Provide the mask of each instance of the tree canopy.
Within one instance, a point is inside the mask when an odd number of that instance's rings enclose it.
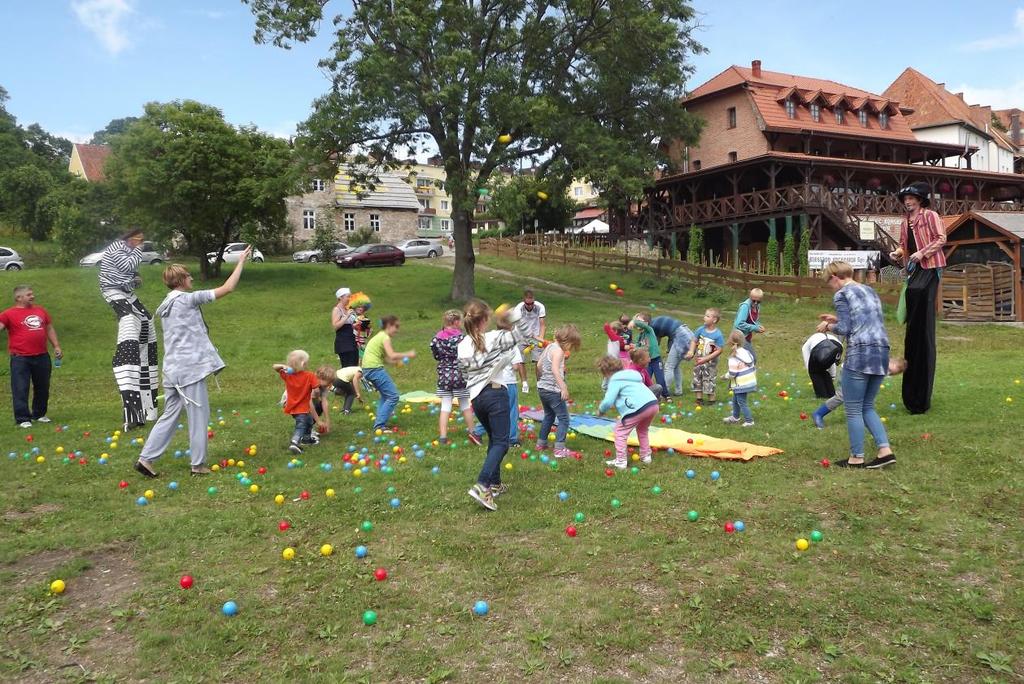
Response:
[[[332,88],[315,102],[312,114],[300,128],[300,147],[323,162],[389,165],[408,150],[416,153],[436,147],[447,174],[446,189],[452,198],[456,262],[451,294],[458,302],[474,295],[474,258],[469,222],[478,187],[486,186],[494,169],[525,158],[538,159],[556,175],[590,178],[612,206],[626,207],[630,197],[638,196],[662,155],[658,142],[669,139],[695,140],[701,124],[677,104],[689,72],[688,55],[702,48],[690,37],[693,11],[686,0],[554,0],[354,0],[351,9],[331,18],[336,35],[331,53],[320,64],[332,77]],[[244,0],[255,14],[255,40],[285,47],[311,39],[325,22],[326,0]]]
[[[248,239],[273,238],[287,229],[284,197],[300,192],[288,142],[247,127],[237,128],[227,123],[218,109],[192,100],[146,104],[144,116],[110,138],[113,150],[104,171],[125,221],[142,226],[157,239],[175,234],[183,240],[184,251],[198,257],[204,278],[219,271],[220,260],[211,266],[204,255],[213,250],[221,254],[225,245],[243,233]]]

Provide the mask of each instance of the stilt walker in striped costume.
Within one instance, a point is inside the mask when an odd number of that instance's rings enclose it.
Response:
[[[117,344],[112,363],[115,380],[122,398],[124,431],[141,426],[157,417],[158,365],[156,335],[152,316],[137,298],[135,291],[142,283],[138,275],[138,267],[141,261],[141,247],[144,237],[142,230],[136,229],[126,233],[106,248],[100,262],[99,282],[102,296],[112,308],[118,320]]]

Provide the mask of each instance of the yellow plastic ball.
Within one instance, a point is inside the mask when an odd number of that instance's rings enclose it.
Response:
[[[804,551],[808,549],[809,543],[807,539],[803,538],[799,538],[795,543],[796,549],[800,551]]]
[[[211,467],[211,471],[214,472],[219,472],[220,468],[219,464],[212,464]]]
[[[695,411],[699,412],[702,411],[703,407],[701,405],[697,405],[696,407],[695,405]]]
[[[246,465],[245,464],[244,460],[239,460],[236,462],[236,466],[240,468],[244,467]]]
[[[399,453],[400,453],[401,449],[402,448],[396,445],[392,448],[392,452],[396,454]]]
[[[226,425],[226,421],[224,420],[219,420],[218,423],[219,426],[224,426]]]
[[[116,449],[118,448],[118,444],[115,440],[114,442],[111,442],[110,447],[112,449]]]
[[[115,430],[113,433],[113,437],[117,438],[118,437],[121,435],[121,431],[119,430]]]
[[[227,461],[228,466],[233,468],[236,464],[235,460],[233,458],[229,458]]]
[[[1011,397],[1006,397],[1006,401],[1007,403],[1011,403],[1013,402],[1013,398]]]
[[[291,547],[286,547],[282,552],[282,558],[289,561],[294,559],[295,555],[295,550]]]
[[[42,455],[40,455],[36,457],[36,463],[41,464],[45,462],[45,457]]]
[[[109,454],[107,453],[102,453],[100,456],[100,458],[109,458]]]
[[[257,445],[253,444],[252,444],[247,448],[251,451],[255,451],[257,449]]]
[[[285,501],[285,497],[281,494],[279,494],[275,496],[274,500],[275,504],[279,505],[283,505]]]
[[[509,134],[502,134],[498,136],[498,142],[504,145],[509,144],[512,140],[512,136]]]
[[[333,546],[330,544],[325,544],[320,547],[320,554],[326,557],[332,555],[333,551]]]
[[[259,491],[259,485],[254,483],[250,485],[249,490],[252,493],[258,493]]]
[[[884,416],[881,417],[881,422],[886,423],[888,422],[888,418]]]
[[[57,446],[59,447],[56,447],[55,451],[57,454],[61,454],[64,453],[64,448],[61,446]]]
[[[568,435],[568,439],[571,440],[575,440],[577,437],[576,433],[569,433]]]
[[[549,433],[547,440],[550,442],[554,442],[555,440],[555,435],[552,431],[552,433]]]
[[[1014,382],[1014,384],[1019,385],[1023,382],[1022,381],[1021,379],[1015,379]]]
[[[335,495],[335,490],[332,488],[328,488],[325,492],[325,496],[328,498],[333,498]]]
[[[66,583],[62,580],[58,579],[53,581],[50,585],[50,589],[51,593],[56,594],[60,594],[64,592],[66,588]]]
[[[398,460],[399,463],[402,464],[406,463],[407,459],[405,456],[401,456]]]
[[[352,472],[352,476],[356,478],[358,478],[362,476],[362,471],[358,469],[354,469]]]
[[[640,458],[639,454],[635,453],[633,455],[632,453],[631,460],[634,461],[638,461],[641,459]]]
[[[610,283],[609,286],[609,290],[614,291],[618,289],[618,287],[616,283]]]
[[[251,448],[247,450],[248,455],[251,457],[256,455],[257,451],[255,447],[251,447]]]
[[[505,467],[506,470],[512,470],[513,468],[513,464],[511,463],[506,463],[504,467]]]
[[[375,430],[374,434],[377,436],[381,436],[383,433],[382,429],[379,428]]]
[[[432,441],[432,446],[439,446],[439,441],[435,439],[435,440]]]
[[[151,500],[154,498],[155,494],[153,490],[149,489],[146,489],[143,495],[146,499]]]

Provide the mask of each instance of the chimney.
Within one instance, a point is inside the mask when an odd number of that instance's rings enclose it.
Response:
[[[755,78],[761,78],[762,74],[761,67],[761,60],[752,60],[751,64],[752,76]]]

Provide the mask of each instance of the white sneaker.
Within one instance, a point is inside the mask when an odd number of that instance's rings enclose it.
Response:
[[[644,464],[648,465],[652,463],[652,457],[649,453],[648,455],[641,457],[640,461]]]
[[[745,421],[742,425],[742,427],[752,427],[755,425],[754,421]]]
[[[737,417],[731,415],[723,418],[723,423],[732,424],[739,423],[740,419]]]
[[[34,419],[38,422],[43,423],[48,423],[52,422],[50,418],[49,418],[45,416]]]
[[[19,423],[19,428],[25,428],[27,429],[32,427],[32,425],[31,421],[26,421]]]
[[[605,461],[606,465],[613,467],[619,470],[623,470],[627,469],[628,465],[627,461],[616,459]]]

